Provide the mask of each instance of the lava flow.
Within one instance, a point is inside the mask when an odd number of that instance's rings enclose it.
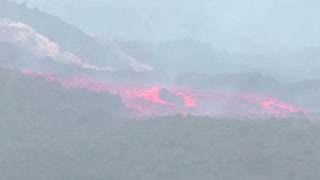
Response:
[[[119,94],[127,108],[135,111],[139,115],[145,116],[156,115],[168,115],[180,113],[183,114],[204,115],[217,116],[229,116],[264,115],[285,116],[291,113],[307,113],[307,110],[294,105],[282,102],[273,97],[258,94],[230,92],[204,91],[195,90],[182,87],[160,86],[133,85],[116,82],[107,82],[94,79],[74,77],[68,78],[56,77],[49,73],[37,72],[29,70],[23,70],[22,73],[34,76],[41,76],[50,81],[59,81],[63,86],[73,88],[84,88],[93,91],[100,92],[107,91],[113,94]]]

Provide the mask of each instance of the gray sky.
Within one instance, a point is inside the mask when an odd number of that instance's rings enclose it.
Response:
[[[318,19],[320,16],[320,1],[314,0],[233,0],[201,1],[191,0],[187,1],[141,0],[120,0],[116,1],[98,0],[28,0],[29,6],[37,6],[41,9],[58,16],[88,32],[101,34],[109,38],[131,40],[159,41],[181,37],[187,37],[210,42],[215,46],[223,48],[233,49],[254,48],[258,46],[269,48],[274,48],[319,46],[320,21]]]

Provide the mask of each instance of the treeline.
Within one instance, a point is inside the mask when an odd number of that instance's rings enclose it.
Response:
[[[63,179],[91,180],[114,179],[120,180],[135,179],[145,180],[149,179],[158,180],[166,179],[173,180],[181,179],[190,180],[198,179],[205,180],[215,179],[220,180],[226,179],[231,180],[245,179],[266,180],[272,179],[277,180],[298,180],[303,179],[316,180],[320,178],[318,171],[320,160],[320,140],[319,136],[320,128],[319,124],[310,123],[304,120],[276,119],[266,121],[256,120],[241,121],[237,120],[190,116],[184,117],[177,115],[173,116],[161,117],[140,121],[117,119],[102,117],[94,117],[88,121],[75,120],[51,121],[49,117],[39,120],[29,118],[22,121],[15,119],[8,121],[1,120],[0,138],[1,142],[0,157],[0,174],[5,179],[44,179],[48,180]]]

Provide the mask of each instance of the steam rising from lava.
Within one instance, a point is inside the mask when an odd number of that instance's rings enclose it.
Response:
[[[100,92],[107,91],[113,94],[119,94],[127,108],[135,111],[139,116],[162,115],[169,115],[178,113],[185,114],[219,116],[223,117],[232,115],[236,116],[257,115],[266,115],[285,116],[290,113],[308,113],[305,109],[286,103],[279,101],[273,97],[259,94],[230,92],[202,91],[190,89],[182,87],[177,87],[154,85],[148,85],[127,84],[116,82],[107,82],[94,79],[75,77],[70,78],[62,77],[56,77],[51,74],[42,72],[36,72],[29,70],[23,70],[22,73],[34,76],[41,76],[50,81],[57,81],[66,87],[75,88],[84,88],[93,91]],[[161,91],[165,88],[165,92],[171,96],[168,98],[163,98]],[[176,101],[178,98],[182,98],[184,102]]]

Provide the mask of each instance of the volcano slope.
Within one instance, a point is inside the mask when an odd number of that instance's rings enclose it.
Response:
[[[319,180],[318,166],[320,162],[320,137],[320,125],[304,119],[274,118],[263,120],[258,119],[242,121],[230,118],[219,119],[206,116],[186,116],[176,115],[157,117],[141,121],[134,120],[113,115],[124,108],[119,97],[113,96],[104,92],[91,92],[79,89],[66,88],[55,82],[49,82],[40,77],[29,76],[10,70],[0,69],[1,94],[0,143],[0,173],[2,178],[11,180],[38,179],[54,180],[59,179],[95,180],[106,179],[151,179],[158,180],[167,179],[171,180],[182,179],[226,179],[230,180],[247,179],[267,180],[268,179],[283,180],[302,179]]]
[[[22,5],[12,1],[6,0],[0,0],[0,19],[4,18],[9,19],[13,21],[25,24],[33,28],[35,32],[39,33],[49,39],[53,42],[59,45],[64,50],[73,54],[86,61],[87,63],[96,65],[100,67],[105,67],[112,66],[116,67],[125,66],[125,64],[110,50],[102,46],[92,38],[86,34],[80,29],[72,25],[67,23],[59,18],[48,14],[37,9],[29,9],[24,2]]]
[[[2,118],[8,120],[17,116],[17,118],[30,119],[46,118],[67,119],[85,119],[86,116],[94,118],[94,116],[110,117],[114,115],[120,114],[126,111],[124,106],[119,96],[115,96],[111,95],[107,92],[99,93],[95,93],[79,89],[67,89],[55,82],[48,82],[41,78],[29,77],[22,74],[16,71],[0,68],[1,96],[1,107],[0,109]]]

